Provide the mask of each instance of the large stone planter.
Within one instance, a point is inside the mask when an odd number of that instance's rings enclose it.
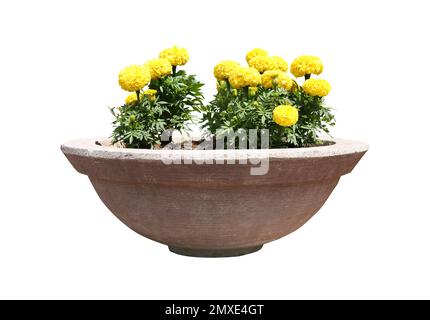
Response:
[[[198,152],[208,159],[234,155],[249,159],[261,156],[262,152],[267,152],[270,158],[268,174],[262,175],[250,175],[251,164],[175,164],[167,165],[160,161],[165,150],[126,149],[96,145],[96,139],[70,141],[60,148],[77,171],[88,176],[100,198],[113,214],[134,231],[146,237],[169,246],[170,251],[185,255],[213,257],[242,255],[259,250],[264,244],[282,237],[298,229],[321,208],[337,184],[341,176],[350,172],[368,149],[367,143],[336,139],[332,145],[311,148],[256,150],[214,150],[198,151],[174,150],[176,154],[189,161]]]

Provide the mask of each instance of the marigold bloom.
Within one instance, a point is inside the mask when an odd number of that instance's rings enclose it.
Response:
[[[276,56],[272,56],[272,60],[274,61],[275,66],[274,70],[279,70],[285,72],[289,71],[288,70],[288,64],[282,57]]]
[[[150,100],[154,101],[157,93],[157,90],[153,89],[148,89],[143,92],[143,95],[147,96]]]
[[[311,78],[307,80],[306,80],[303,85],[303,90],[308,94],[312,96],[316,96],[323,97],[327,95],[328,95],[331,90],[331,86],[328,81],[321,79],[317,79]]]
[[[297,123],[299,117],[297,108],[294,107],[290,105],[281,105],[276,107],[273,111],[273,121],[279,125],[284,127],[291,126]]]
[[[277,70],[269,70],[265,72],[264,72],[261,78],[263,87],[268,88],[272,88],[276,86],[279,87],[283,88],[287,90],[291,90],[292,89],[294,85],[294,81],[290,78],[284,72]]]
[[[184,65],[188,62],[189,58],[189,56],[188,51],[184,48],[180,48],[176,46],[174,46],[174,47],[166,49],[160,52],[159,57],[160,58],[166,59],[170,62],[172,66]]]
[[[127,67],[120,71],[118,78],[118,82],[122,89],[131,92],[139,91],[148,84],[151,79],[151,76],[149,70],[143,66],[136,65],[132,65]]]
[[[234,70],[228,79],[230,84],[233,88],[238,89],[243,88],[248,86],[253,87],[255,87],[261,84],[261,76],[259,72],[255,69],[250,67],[241,67]]]
[[[315,56],[304,55],[295,59],[291,65],[291,73],[296,77],[301,77],[306,75],[311,74],[319,75],[323,70],[323,64],[320,58]]]
[[[240,67],[240,64],[234,61],[228,60],[218,63],[214,68],[214,76],[215,76],[217,80],[221,81],[222,80],[227,80],[231,74],[234,70]]]
[[[146,66],[149,70],[151,75],[151,79],[154,80],[160,78],[161,78],[172,73],[172,66],[168,59],[160,58],[158,59],[153,59],[146,62],[144,66]]]
[[[247,53],[246,57],[246,61],[249,63],[250,60],[257,56],[268,56],[268,52],[266,50],[259,48],[255,48],[253,49]]]
[[[256,69],[261,73],[262,73],[268,70],[275,70],[277,65],[275,61],[272,57],[259,55],[261,56],[256,56],[253,58],[248,62],[250,67],[252,67]]]
[[[131,104],[137,101],[137,96],[136,92],[133,92],[127,96],[125,100],[126,105],[127,104]]]

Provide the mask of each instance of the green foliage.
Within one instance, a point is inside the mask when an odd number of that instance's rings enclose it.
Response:
[[[329,134],[330,127],[335,125],[335,118],[332,113],[332,109],[324,104],[324,98],[316,96],[311,96],[305,93],[302,88],[299,86],[289,94],[289,99],[295,107],[296,106],[299,110],[299,120],[296,125],[290,128],[290,133],[289,131],[290,139],[287,135],[287,142],[293,146],[301,147],[316,144],[318,143],[318,135],[323,132]]]
[[[160,134],[166,129],[166,123],[162,115],[166,113],[169,110],[165,104],[160,104],[156,101],[152,101],[148,96],[142,96],[139,102],[135,102],[131,104],[125,104],[118,108],[111,108],[111,111],[114,117],[114,130],[112,134],[112,143],[120,143],[126,147],[131,148],[149,148],[153,145],[160,143]]]
[[[203,104],[203,97],[201,90],[203,84],[197,81],[194,75],[187,75],[185,71],[181,70],[181,71],[176,72],[174,76],[168,76],[150,82],[149,88],[157,90],[157,104],[169,107],[163,112],[162,117],[166,124],[166,129],[184,129],[185,122],[192,120],[191,112],[199,109]]]
[[[192,120],[192,112],[201,108],[203,104],[203,97],[201,90],[203,84],[197,81],[194,75],[187,75],[186,72],[181,70],[172,75],[151,81],[148,88],[158,90],[154,99],[140,92],[140,100],[129,104],[125,104],[118,108],[112,108],[111,111],[114,116],[113,124],[114,128],[112,138],[113,143],[120,143],[129,148],[148,148],[161,143],[160,138],[162,132],[168,129],[187,130],[186,124]]]
[[[239,90],[231,89],[226,82],[219,84],[218,92],[210,103],[203,108],[202,127],[215,134],[218,129],[228,131],[241,129],[268,129],[270,134],[269,144],[271,148],[296,147],[302,147],[318,144],[318,134],[324,132],[328,133],[329,128],[335,121],[330,109],[324,105],[323,98],[311,96],[305,93],[301,87],[297,85],[291,92],[281,88],[267,89],[259,86],[255,94],[250,93],[247,87]],[[272,121],[272,114],[275,107],[287,103],[291,104],[299,110],[299,121],[291,127],[282,127]]]

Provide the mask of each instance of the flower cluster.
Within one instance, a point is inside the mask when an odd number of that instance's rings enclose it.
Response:
[[[212,133],[221,128],[228,130],[265,128],[270,130],[271,147],[305,146],[317,143],[318,133],[322,132],[328,132],[328,126],[334,125],[334,118],[329,108],[324,105],[323,99],[331,90],[330,84],[325,80],[310,77],[314,75],[322,74],[323,66],[321,59],[315,56],[304,55],[297,58],[291,64],[291,74],[296,78],[304,77],[305,81],[301,85],[287,74],[288,64],[283,57],[269,55],[268,51],[260,48],[255,48],[246,54],[247,67],[242,66],[237,62],[230,60],[226,60],[219,63],[214,67],[214,75],[217,80],[217,93],[214,100],[204,109],[203,118],[203,127]]]
[[[183,70],[176,71],[176,67],[185,65],[189,59],[189,55],[186,49],[175,46],[164,50],[159,53],[159,58],[152,59],[141,65],[132,65],[121,70],[118,77],[118,81],[122,89],[131,92],[125,99],[125,104],[118,108],[110,108],[115,118],[112,139],[114,143],[119,142],[126,147],[147,148],[161,143],[160,138],[161,133],[167,129],[176,129],[181,130],[185,128],[187,122],[192,120],[191,113],[202,105],[203,97],[201,91],[202,84],[196,80],[194,75],[189,75]]]
[[[132,103],[140,100],[141,92],[144,96],[146,94],[142,91],[151,81],[160,79],[172,74],[174,68],[176,73],[176,67],[184,65],[188,62],[189,58],[188,51],[184,48],[180,48],[175,46],[161,51],[158,58],[149,60],[142,65],[132,65],[127,67],[120,71],[118,81],[122,89],[136,94],[129,95],[126,99],[126,103]],[[152,93],[149,95],[153,98],[156,92],[148,91]]]
[[[189,55],[186,49],[174,46],[160,52],[158,58],[149,60],[141,65],[130,65],[119,72],[118,81],[121,87],[129,93],[121,107],[111,109],[115,118],[112,138],[113,142],[119,142],[126,147],[147,148],[161,144],[160,137],[162,132],[168,129],[186,130],[188,123],[195,121],[191,114],[201,113],[201,126],[212,134],[221,131],[236,131],[240,129],[268,129],[270,137],[269,141],[270,147],[300,147],[319,144],[318,136],[322,132],[328,133],[329,127],[335,123],[331,110],[324,103],[324,99],[331,90],[330,83],[318,77],[323,71],[323,63],[319,57],[304,55],[297,58],[289,65],[284,57],[273,55],[261,48],[256,48],[248,52],[245,57],[247,65],[241,65],[238,61],[224,60],[215,65],[213,72],[216,79],[217,93],[212,101],[204,105],[201,90],[203,84],[197,81],[193,75],[189,75],[183,70],[176,69],[189,61]]]
[[[255,48],[247,53],[246,57],[249,67],[243,67],[237,62],[229,60],[223,61],[217,64],[214,68],[214,75],[218,81],[227,80],[233,89],[239,89],[247,87],[255,87],[261,84],[266,88],[272,88],[274,83],[289,90],[293,87],[293,82],[286,73],[288,69],[288,64],[281,56],[270,56],[266,50],[259,48]]]

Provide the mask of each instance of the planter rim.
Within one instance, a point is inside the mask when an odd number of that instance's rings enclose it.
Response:
[[[243,158],[247,159],[264,157],[275,158],[316,158],[336,156],[364,152],[368,150],[369,145],[363,142],[336,138],[323,140],[335,142],[334,144],[323,146],[299,148],[269,149],[254,149],[232,150],[171,150],[149,149],[143,149],[121,148],[110,146],[97,145],[95,141],[105,141],[109,139],[105,137],[103,138],[92,138],[72,140],[61,145],[61,150],[66,154],[95,158],[110,159],[151,160],[160,160],[168,154],[178,155],[185,159],[191,159],[202,158],[206,159],[233,158]]]

